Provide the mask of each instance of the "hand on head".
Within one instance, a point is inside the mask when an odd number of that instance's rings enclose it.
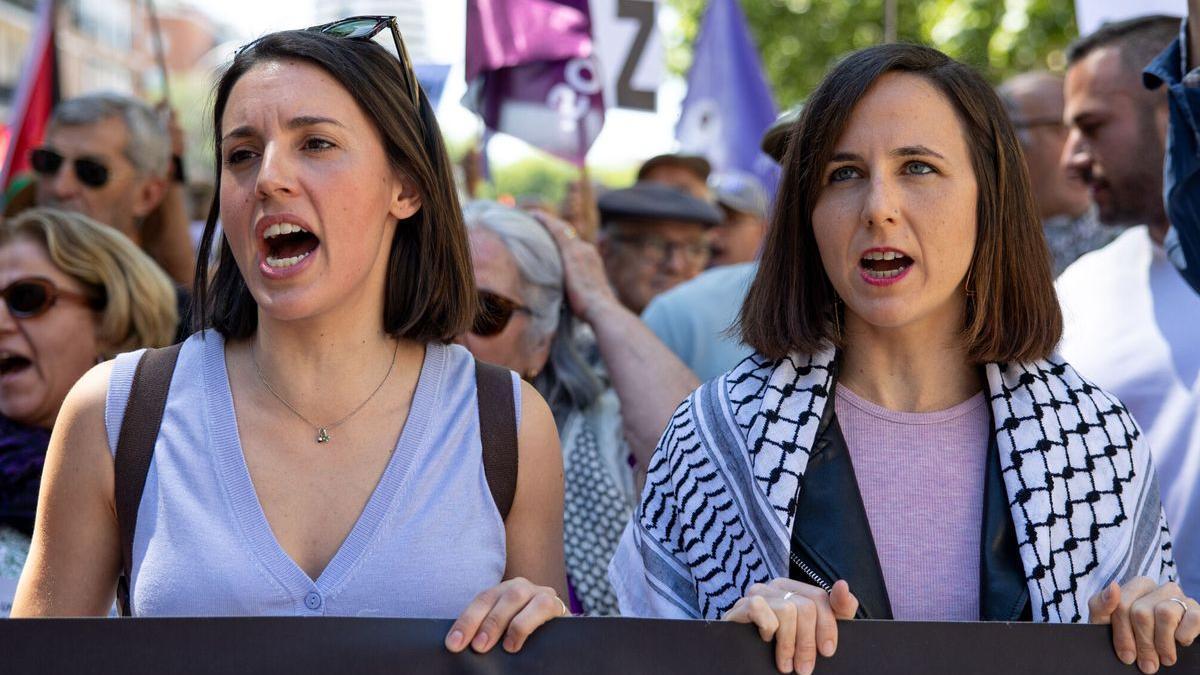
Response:
[[[562,256],[568,301],[573,312],[582,320],[590,323],[599,307],[620,305],[610,285],[603,264],[596,246],[586,241],[568,223],[541,212],[534,212],[533,216],[539,220],[553,236]]]

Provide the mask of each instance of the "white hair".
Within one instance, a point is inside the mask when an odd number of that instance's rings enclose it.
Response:
[[[578,323],[564,301],[564,264],[556,243],[544,226],[528,213],[490,201],[474,201],[463,208],[464,221],[468,230],[485,230],[496,235],[513,257],[526,290],[524,300],[533,314],[530,337],[534,342],[547,336],[553,336],[547,365],[532,383],[549,405],[560,428],[571,411],[588,408],[604,390],[605,385],[583,355],[583,349],[577,340]]]
[[[123,152],[127,158],[140,173],[166,178],[171,160],[170,138],[164,120],[150,106],[138,99],[118,93],[100,92],[85,95],[63,101],[53,110],[50,121],[51,126],[80,126],[93,124],[114,117],[120,118],[128,130],[128,140]]]
[[[564,271],[561,255],[550,233],[533,217],[525,212],[490,201],[474,201],[463,208],[464,221],[468,230],[486,230],[496,235],[515,260],[525,291],[524,301],[533,313],[534,340],[554,333],[558,324],[564,298]]]

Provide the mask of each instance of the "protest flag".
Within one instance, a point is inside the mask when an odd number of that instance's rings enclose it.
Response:
[[[706,156],[716,172],[738,170],[750,173],[759,178],[769,194],[773,196],[779,171],[774,162],[760,150],[761,137],[776,119],[776,108],[742,12],[736,0],[711,0],[706,10],[694,48],[693,63],[687,78],[687,90],[676,132],[682,153]]]
[[[603,80],[593,54],[589,0],[469,0],[467,9],[466,74],[468,89],[462,103],[482,118],[487,128],[514,136],[554,155],[582,167],[589,147],[601,131],[604,119]]]
[[[8,129],[8,142],[3,166],[0,170],[0,183],[7,194],[11,192],[16,178],[30,167],[29,153],[41,142],[51,113],[59,98],[57,68],[55,30],[56,0],[40,0],[34,30],[11,111]]]

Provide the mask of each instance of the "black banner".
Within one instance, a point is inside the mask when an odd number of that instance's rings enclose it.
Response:
[[[257,618],[181,619],[53,619],[0,621],[0,673],[127,673],[131,675],[171,673],[396,673],[400,672],[486,674],[527,673],[774,673],[773,646],[762,642],[753,626],[689,621],[572,618],[553,621],[533,635],[519,654],[509,655],[498,647],[486,655],[448,653],[442,645],[451,621],[361,618]],[[1090,675],[1123,674],[1138,672],[1115,659],[1107,626],[859,621],[839,624],[839,650],[834,658],[817,660],[817,675],[860,673],[972,673],[977,675],[1086,673]],[[1200,646],[1179,649],[1179,662],[1169,673],[1200,673]]]

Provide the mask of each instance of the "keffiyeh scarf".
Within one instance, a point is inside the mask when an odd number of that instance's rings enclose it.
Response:
[[[788,555],[797,499],[825,406],[833,404],[833,347],[816,355],[794,355],[776,362],[752,355],[730,372],[702,386],[678,407],[651,461],[640,506],[625,531],[609,572],[623,615],[719,619],[753,583],[788,576]],[[1112,582],[1145,575],[1162,582],[1175,578],[1170,535],[1163,516],[1149,450],[1131,416],[1117,400],[1081,378],[1071,366],[1056,358],[1027,364],[988,364],[985,375],[1005,485],[1036,622],[1086,622],[1088,599]]]

